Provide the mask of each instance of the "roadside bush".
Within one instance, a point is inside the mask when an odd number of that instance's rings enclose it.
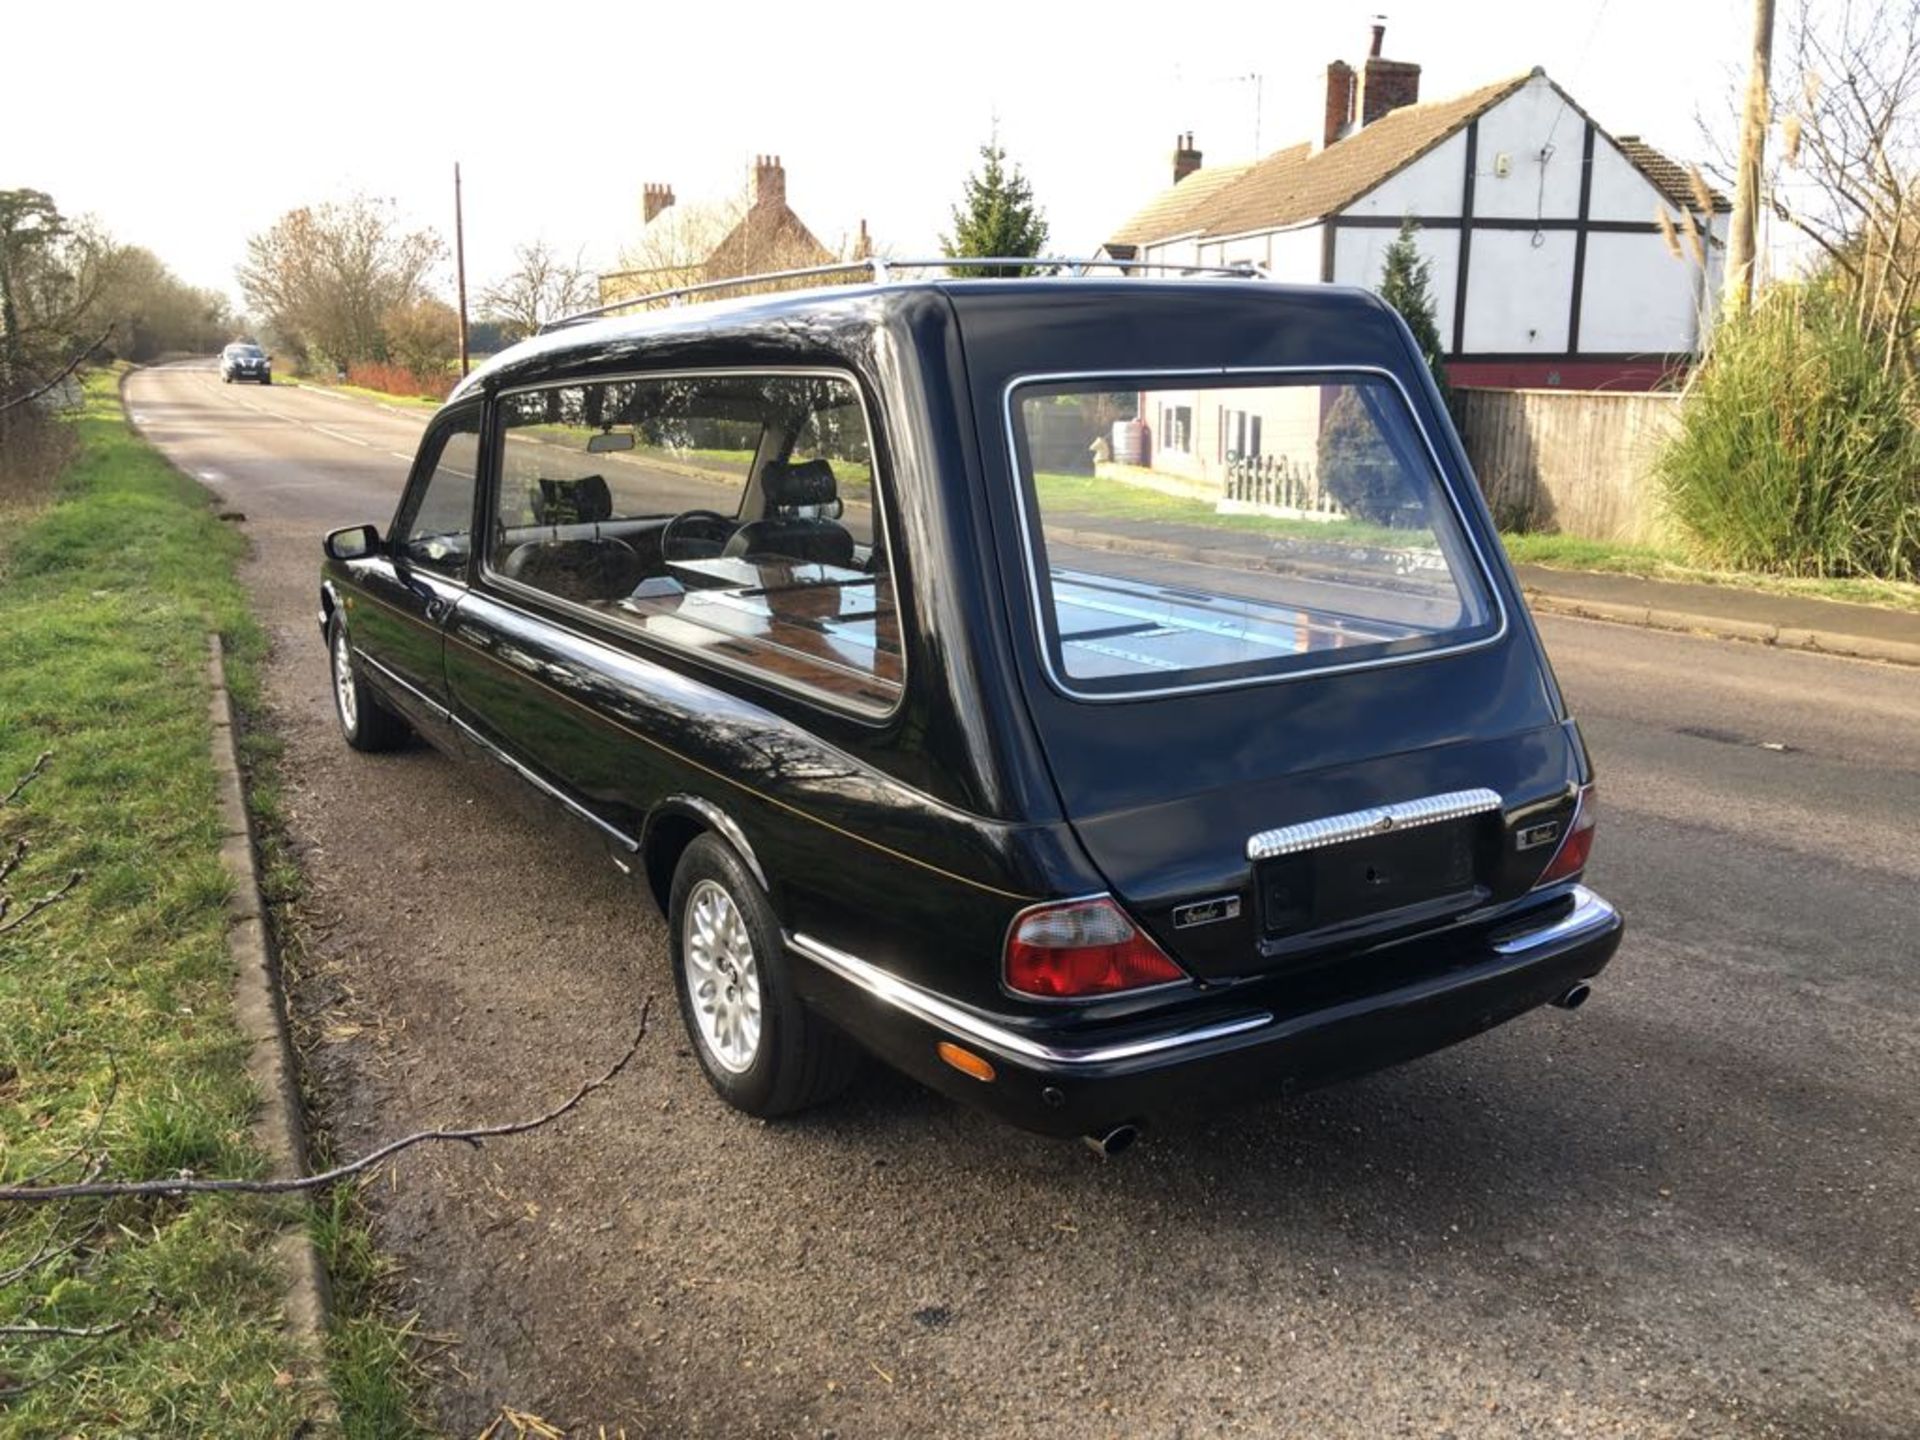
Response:
[[[1920,577],[1920,388],[1902,373],[1838,298],[1818,286],[1778,288],[1743,319],[1725,321],[1681,408],[1678,433],[1657,464],[1669,511],[1703,559],[1715,565],[1787,575],[1822,577],[1870,576],[1910,581]]]
[[[458,377],[453,371],[444,369],[421,374],[401,364],[380,362],[361,362],[348,367],[348,384],[399,396],[420,397],[443,400],[449,395]]]

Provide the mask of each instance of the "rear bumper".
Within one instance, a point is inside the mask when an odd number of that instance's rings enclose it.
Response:
[[[1090,1028],[1056,1023],[1046,1027],[984,1015],[802,934],[788,942],[814,973],[802,984],[818,1007],[882,1058],[957,1099],[980,1106],[1019,1126],[1049,1134],[1075,1135],[1176,1113],[1214,1111],[1250,1098],[1292,1092],[1393,1065],[1454,1043],[1558,998],[1605,967],[1620,942],[1624,921],[1603,898],[1577,885],[1566,907],[1532,928],[1489,931],[1464,949],[1456,943],[1436,952],[1434,968],[1405,983],[1303,1013],[1285,1012],[1286,980],[1270,980],[1225,994],[1214,1008],[1195,1009],[1179,1022]],[[991,1059],[997,1076],[991,1083],[975,1080],[938,1061],[934,1047],[945,1039]]]

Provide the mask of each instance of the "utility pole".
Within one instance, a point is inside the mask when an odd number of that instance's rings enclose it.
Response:
[[[464,239],[460,165],[455,161],[454,170],[457,287],[458,295],[458,333],[461,374],[463,378],[469,373],[470,364],[469,357],[467,299],[464,257]]]
[[[1752,55],[1736,175],[1736,191],[1730,229],[1723,292],[1723,308],[1730,313],[1742,314],[1750,309],[1753,295],[1756,248],[1765,139],[1770,116],[1770,66],[1774,21],[1774,0],[1755,0]]]

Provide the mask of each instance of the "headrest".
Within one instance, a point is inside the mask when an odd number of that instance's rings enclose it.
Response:
[[[796,463],[769,461],[763,470],[760,482],[767,507],[794,507],[827,505],[837,500],[837,487],[830,464],[821,458]]]
[[[539,494],[533,497],[534,520],[539,524],[596,523],[612,519],[612,497],[606,480],[599,474],[573,479],[557,479],[542,477],[538,479]]]

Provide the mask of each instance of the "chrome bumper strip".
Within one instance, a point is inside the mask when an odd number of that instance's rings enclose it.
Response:
[[[1128,1041],[1083,1048],[1051,1046],[979,1017],[945,999],[879,967],[802,934],[789,935],[789,944],[795,951],[888,1004],[1007,1059],[1070,1067],[1093,1066],[1165,1053],[1262,1028],[1274,1022],[1271,1013],[1256,1012],[1209,1024],[1182,1028]]]
[[[1247,839],[1245,851],[1248,860],[1259,861],[1369,836],[1452,820],[1502,808],[1502,797],[1489,788],[1471,788],[1324,817],[1256,833]]]
[[[1618,913],[1610,903],[1584,886],[1576,885],[1571,893],[1575,902],[1572,911],[1538,929],[1495,942],[1492,947],[1495,952],[1507,956],[1521,955],[1531,950],[1583,937],[1588,932],[1597,932],[1610,927],[1617,919]]]

